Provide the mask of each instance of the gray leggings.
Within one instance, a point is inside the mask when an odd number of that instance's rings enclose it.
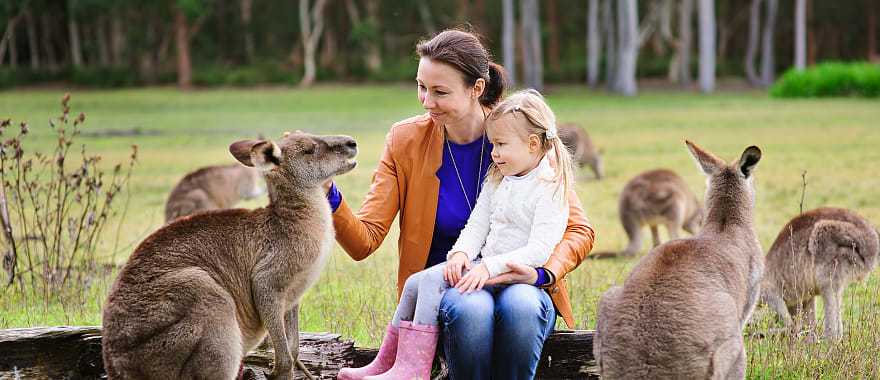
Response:
[[[443,270],[446,264],[445,262],[433,266],[410,276],[407,280],[401,295],[399,303],[392,321],[392,325],[399,326],[400,321],[411,321],[417,324],[428,325],[438,325],[439,308],[444,292],[451,286],[443,279]]]

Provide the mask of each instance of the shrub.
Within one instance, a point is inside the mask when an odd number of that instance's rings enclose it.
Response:
[[[784,74],[770,90],[771,96],[787,98],[802,97],[830,97],[849,96],[876,97],[880,96],[880,65],[865,63],[852,63],[828,62],[803,70],[790,70]]]

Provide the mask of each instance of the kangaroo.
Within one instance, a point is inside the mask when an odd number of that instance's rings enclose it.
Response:
[[[692,234],[697,232],[702,222],[703,216],[702,207],[699,201],[683,179],[671,170],[657,169],[644,172],[630,180],[624,187],[619,200],[619,216],[630,242],[621,254],[625,256],[633,256],[641,250],[642,244],[642,230],[644,225],[649,225],[651,230],[654,248],[660,244],[658,225],[665,225],[671,239],[678,239],[680,228]]]
[[[228,150],[244,165],[259,169],[265,177],[269,195],[269,205],[255,210],[233,209],[211,211],[194,215],[164,226],[145,239],[135,250],[113,284],[103,311],[103,356],[109,379],[234,379],[245,354],[257,345],[268,332],[275,354],[273,379],[294,379],[293,364],[311,376],[298,359],[298,304],[303,293],[317,280],[335,240],[330,208],[321,184],[333,176],[347,172],[355,167],[356,142],[348,136],[319,136],[302,133],[287,133],[280,141],[249,140],[233,143]]]
[[[594,145],[588,133],[583,129],[575,124],[569,123],[558,125],[559,137],[570,152],[573,160],[580,167],[589,166],[594,174],[597,180],[604,177],[604,165],[602,160],[601,153]]]
[[[806,212],[794,218],[783,227],[766,257],[766,271],[762,283],[762,300],[777,313],[788,331],[798,335],[802,330],[805,321],[809,331],[815,331],[815,296],[822,296],[825,310],[824,335],[827,339],[835,341],[842,337],[843,331],[840,313],[843,292],[851,282],[863,280],[876,267],[880,253],[880,243],[877,230],[870,222],[854,212],[846,209],[825,207]]]
[[[189,173],[175,185],[169,196],[165,206],[165,222],[168,223],[177,218],[202,211],[230,208],[243,199],[252,199],[265,193],[265,189],[260,183],[260,171],[253,168],[247,167],[237,164],[228,165],[208,166]]]
[[[594,350],[601,377],[608,379],[645,379],[668,378],[707,379],[744,379],[746,362],[742,330],[754,309],[760,294],[760,281],[763,270],[763,256],[753,223],[754,198],[753,171],[761,156],[761,150],[754,146],[746,148],[739,160],[729,165],[710,153],[687,141],[689,149],[708,179],[706,196],[707,214],[702,230],[692,237],[664,243],[642,258],[622,285],[613,287],[604,293],[599,302]]]

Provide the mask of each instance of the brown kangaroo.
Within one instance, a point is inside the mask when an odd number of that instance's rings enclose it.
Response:
[[[589,135],[584,129],[573,123],[567,123],[558,125],[558,132],[560,138],[571,154],[573,161],[582,169],[585,165],[589,166],[597,179],[601,179],[604,175],[604,166],[600,150],[596,148]]]
[[[210,166],[201,168],[188,174],[176,184],[169,196],[165,206],[165,219],[166,223],[180,217],[203,211],[230,208],[243,199],[252,199],[265,193],[265,188],[261,185],[260,172],[253,168],[247,167],[237,164]]]
[[[824,336],[831,340],[839,340],[844,334],[840,315],[843,292],[851,282],[862,280],[876,267],[880,253],[880,243],[876,229],[869,221],[852,211],[846,209],[825,207],[809,211],[793,218],[779,233],[766,258],[766,269],[762,284],[762,301],[767,303],[779,316],[788,331],[799,335],[805,322],[810,332],[815,331],[815,296],[822,296],[825,310]]]
[[[298,304],[303,293],[316,281],[333,245],[334,235],[330,209],[321,184],[330,177],[347,172],[355,167],[356,142],[348,136],[323,136],[295,133],[287,135],[277,142],[262,140],[239,141],[230,146],[230,153],[243,164],[261,170],[266,180],[269,196],[268,206],[254,210],[235,209],[211,211],[180,219],[163,227],[145,239],[135,250],[113,284],[103,312],[103,356],[109,379],[234,379],[245,354],[260,342],[268,331],[275,353],[275,366],[272,376],[276,379],[293,379],[293,364],[308,373],[298,359]]]
[[[615,286],[604,293],[599,303],[594,351],[601,377],[607,379],[648,379],[665,378],[710,379],[743,379],[745,374],[745,354],[742,331],[752,312],[760,294],[760,281],[763,270],[762,252],[754,227],[753,216],[754,202],[753,171],[761,156],[761,150],[753,146],[746,149],[739,160],[729,165],[720,159],[687,141],[688,147],[704,173],[709,177],[706,196],[707,214],[703,228],[694,237],[670,241],[655,248],[638,263],[622,286]]]
[[[619,217],[629,239],[629,243],[621,255],[628,256],[636,255],[642,248],[642,227],[649,224],[654,248],[660,244],[658,225],[664,225],[671,239],[678,239],[680,228],[692,234],[697,232],[702,222],[703,216],[702,207],[699,201],[683,179],[671,170],[663,169],[657,169],[644,172],[630,180],[624,187],[619,200]]]

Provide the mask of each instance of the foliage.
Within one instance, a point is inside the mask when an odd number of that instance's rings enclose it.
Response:
[[[855,96],[873,98],[880,96],[880,65],[863,62],[855,63],[827,62],[801,71],[792,69],[785,73],[770,90],[771,96],[785,98],[828,97]]]

